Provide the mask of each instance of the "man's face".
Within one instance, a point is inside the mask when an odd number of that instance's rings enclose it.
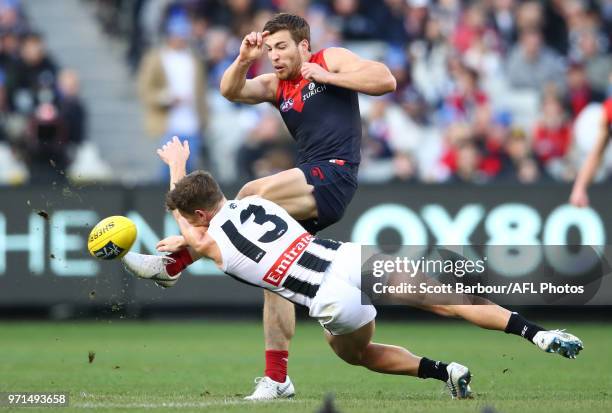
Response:
[[[44,58],[45,52],[44,46],[41,40],[34,38],[25,40],[22,49],[22,56],[25,61],[30,64],[38,64]]]
[[[274,68],[276,74],[279,79],[284,80],[295,78],[299,75],[302,63],[302,56],[300,52],[301,48],[307,50],[307,41],[303,40],[299,45],[295,43],[288,30],[282,30],[268,36],[265,41],[265,46],[270,60]]]

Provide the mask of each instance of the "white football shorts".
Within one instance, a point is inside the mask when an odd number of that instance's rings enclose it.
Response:
[[[326,272],[322,283],[310,306],[309,315],[317,320],[331,335],[341,335],[353,332],[375,319],[377,313],[374,305],[362,304],[361,279],[361,246],[353,243],[344,243],[338,250],[336,256]]]

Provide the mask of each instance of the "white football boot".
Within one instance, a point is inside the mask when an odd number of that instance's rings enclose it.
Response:
[[[551,330],[547,331],[538,331],[533,338],[533,342],[541,349],[546,352],[559,354],[567,358],[574,359],[584,347],[582,341],[577,337],[562,330]]]
[[[174,276],[169,275],[166,269],[167,264],[174,262],[173,258],[166,256],[150,255],[128,252],[122,259],[125,268],[131,273],[140,278],[153,280],[158,285],[163,288],[168,288],[173,286],[177,283],[181,273]]]
[[[446,383],[453,399],[460,399],[471,398],[472,393],[469,384],[471,380],[471,375],[468,368],[452,361],[447,367],[447,370],[449,377]]]
[[[273,399],[292,398],[295,394],[295,388],[288,375],[284,383],[277,382],[268,377],[259,377],[255,379],[256,386],[254,391],[250,396],[246,396],[244,400],[256,401],[275,400]]]

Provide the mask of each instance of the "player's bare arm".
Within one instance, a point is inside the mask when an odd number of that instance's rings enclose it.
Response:
[[[176,183],[186,175],[186,164],[190,155],[190,151],[188,141],[181,142],[177,136],[175,136],[161,148],[156,151],[161,160],[168,165],[170,173],[170,189],[173,189]]]
[[[188,141],[181,142],[176,135],[170,141],[157,150],[157,154],[163,162],[167,164],[170,172],[170,191],[174,188],[177,182],[183,178],[186,174],[186,163],[190,155],[190,151]],[[182,236],[171,236],[160,241],[157,246],[157,251],[172,253],[187,247],[191,244],[196,244],[198,236],[193,227],[175,209],[172,213],[181,231]],[[189,248],[190,254],[194,259],[199,255],[195,249]],[[191,239],[187,239],[189,234]]]
[[[246,79],[247,72],[252,64],[263,55],[264,49],[264,39],[268,36],[268,32],[253,32],[244,37],[242,42],[239,55],[223,74],[220,85],[221,94],[230,101],[235,102],[251,104],[256,104],[266,102],[273,102],[278,81],[276,76],[271,73],[260,75],[253,79]]]
[[[336,47],[325,49],[324,55],[329,71],[326,70],[318,64],[306,62],[302,64],[301,72],[303,77],[309,80],[313,80],[320,83],[329,84],[345,88],[369,95],[378,96],[395,91],[396,87],[396,80],[391,73],[387,66],[379,62],[363,59],[354,53],[344,48]]]
[[[580,207],[585,207],[589,205],[589,200],[587,190],[601,164],[604,152],[610,140],[610,132],[608,128],[608,121],[605,116],[603,116],[600,128],[600,134],[597,143],[586,159],[585,163],[579,172],[570,197],[570,203],[575,206]]]

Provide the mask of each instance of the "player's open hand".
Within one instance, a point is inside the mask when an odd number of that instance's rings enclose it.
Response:
[[[171,253],[176,252],[187,247],[187,243],[184,237],[176,235],[175,236],[171,236],[161,240],[157,243],[156,247],[157,251],[162,252],[166,252]]]
[[[264,42],[265,38],[269,35],[269,31],[262,32],[252,32],[246,36],[244,38],[241,44],[239,55],[240,60],[249,63],[249,64],[260,58],[263,54],[264,48]]]
[[[316,63],[304,62],[301,68],[301,73],[304,78],[310,81],[313,81],[324,84],[329,83],[330,73],[322,67]]]
[[[172,166],[174,165],[179,166],[185,166],[190,154],[188,140],[181,143],[178,137],[174,136],[171,141],[168,142],[156,151],[159,156],[167,165]]]

